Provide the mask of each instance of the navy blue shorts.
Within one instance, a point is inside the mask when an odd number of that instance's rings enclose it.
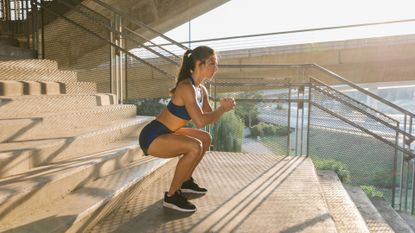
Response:
[[[159,136],[165,134],[173,133],[173,132],[160,122],[156,120],[153,120],[143,128],[139,136],[139,143],[144,153],[144,155],[148,155],[148,149],[153,140]]]

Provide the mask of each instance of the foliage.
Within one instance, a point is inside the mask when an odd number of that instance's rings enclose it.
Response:
[[[390,188],[393,184],[393,176],[392,176],[394,148],[375,138],[345,131],[335,131],[324,129],[312,128],[310,132],[309,154],[318,156],[318,158],[331,159],[336,160],[348,165],[349,170],[352,175],[352,180],[353,184],[369,184],[377,187]]]
[[[252,102],[250,101],[237,101],[237,104],[235,109],[235,113],[239,118],[243,119],[245,126],[249,127],[258,123],[258,110],[257,105],[259,101]],[[244,92],[237,95],[235,99],[260,99],[263,97],[262,96],[261,92]]]
[[[218,151],[235,152],[240,152],[242,148],[242,142],[244,135],[244,125],[241,119],[232,111],[225,114],[222,117],[215,125],[213,130],[214,130],[213,136],[214,150]]]
[[[351,177],[350,172],[348,169],[347,165],[339,161],[333,160],[329,160],[319,159],[312,155],[312,159],[314,164],[317,169],[322,170],[331,170],[335,171],[339,178],[343,183],[350,183],[351,181]]]
[[[364,192],[365,192],[368,197],[383,197],[383,193],[381,191],[377,190],[377,188],[371,185],[362,185],[359,187],[361,187]]]
[[[268,123],[262,122],[252,127],[251,132],[251,136],[255,138],[258,136],[262,136],[260,137],[267,136],[284,136],[288,135],[289,131],[287,126],[276,125]]]

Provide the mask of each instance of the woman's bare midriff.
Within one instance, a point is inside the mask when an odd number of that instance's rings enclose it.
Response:
[[[167,108],[163,108],[165,109],[156,117],[156,120],[160,122],[172,131],[175,131],[181,128],[186,125],[188,121],[186,120],[184,120],[174,115],[167,110]]]

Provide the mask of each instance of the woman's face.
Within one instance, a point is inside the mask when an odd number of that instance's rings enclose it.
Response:
[[[203,77],[206,79],[211,80],[217,71],[218,70],[218,66],[217,59],[216,55],[211,55],[205,62],[202,66]]]

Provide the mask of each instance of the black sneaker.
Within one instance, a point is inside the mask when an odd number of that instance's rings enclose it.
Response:
[[[196,206],[191,203],[184,197],[182,196],[180,191],[176,191],[173,196],[170,197],[166,194],[169,192],[165,192],[163,204],[164,208],[165,207],[184,212],[192,212],[196,211]]]
[[[190,180],[184,182],[182,185],[180,190],[184,193],[204,194],[208,191],[206,190],[208,189],[199,187],[199,185],[194,182],[193,178],[188,179]]]

